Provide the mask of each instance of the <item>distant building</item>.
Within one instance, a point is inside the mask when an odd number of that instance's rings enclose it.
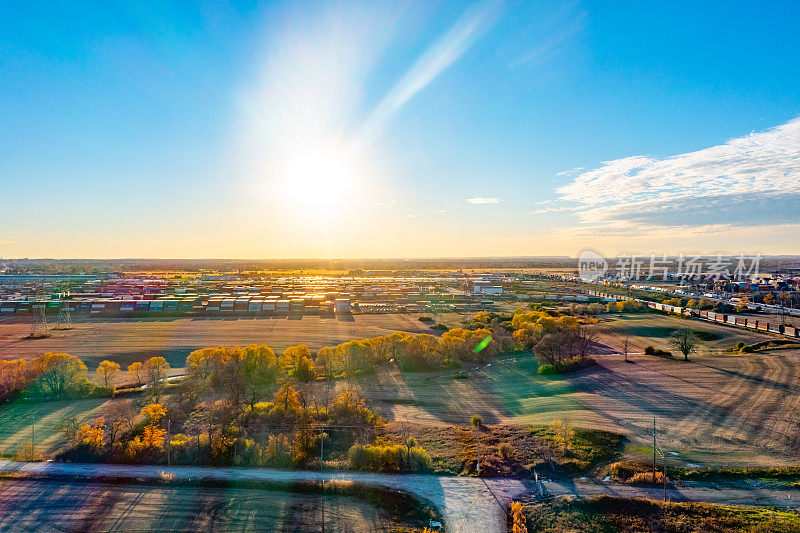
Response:
[[[478,294],[501,294],[504,292],[502,286],[492,285],[492,282],[483,280],[473,281],[473,293]]]

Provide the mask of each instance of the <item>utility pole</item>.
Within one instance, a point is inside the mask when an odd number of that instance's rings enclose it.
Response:
[[[171,466],[171,419],[168,419],[167,436],[167,460],[168,466]]]
[[[653,483],[655,483],[656,477],[656,423],[656,419],[654,416],[653,427],[653,478],[652,476]]]
[[[476,467],[477,477],[480,477],[480,428],[479,426],[476,428],[477,432],[477,460]]]
[[[322,493],[320,497],[321,507],[321,529],[322,533],[326,532],[325,531],[325,505],[324,478],[322,478]],[[320,470],[324,469],[323,468],[323,462],[324,440],[324,426],[320,425]]]

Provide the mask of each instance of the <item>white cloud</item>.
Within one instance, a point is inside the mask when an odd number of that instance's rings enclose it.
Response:
[[[488,198],[484,197],[475,197],[466,200],[468,203],[476,205],[496,204],[500,202],[500,199],[495,197]]]
[[[709,221],[702,219],[702,214],[714,215],[726,210],[727,223],[745,225],[753,223],[752,216],[758,216],[774,221],[791,222],[800,221],[800,211],[797,207],[797,184],[800,177],[800,117],[773,129],[733,139],[721,145],[660,159],[646,156],[634,156],[607,162],[598,169],[583,172],[570,183],[557,189],[562,200],[576,203],[583,208],[579,215],[583,222],[606,226],[610,231],[618,223],[640,222],[661,227],[707,225]],[[771,213],[768,206],[774,206]]]
[[[584,170],[584,167],[579,167],[572,169],[563,171],[556,174],[557,176],[572,175],[579,173],[580,171]]]
[[[463,55],[485,31],[489,29],[497,19],[503,5],[501,1],[493,0],[473,5],[465,11],[451,28],[426,50],[413,67],[409,69],[398,83],[378,105],[363,125],[359,137],[358,145],[369,144],[385,125],[402,107]]]

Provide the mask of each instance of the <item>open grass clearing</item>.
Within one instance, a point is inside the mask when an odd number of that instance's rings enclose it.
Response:
[[[15,401],[0,405],[0,456],[13,457],[23,443],[28,444],[35,437],[36,453],[49,458],[67,444],[58,428],[60,423],[69,417],[73,417],[82,422],[101,416],[106,402],[114,400],[98,399],[73,399],[67,400],[39,402]]]

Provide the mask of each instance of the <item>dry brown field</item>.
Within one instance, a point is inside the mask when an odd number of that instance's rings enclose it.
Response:
[[[429,327],[417,320],[418,315],[389,314],[385,315],[352,315],[344,317],[306,315],[301,317],[229,317],[121,319],[88,319],[76,322],[73,330],[51,330],[49,338],[25,339],[31,330],[29,321],[17,318],[0,321],[0,358],[19,358],[30,359],[47,352],[67,352],[79,357],[93,370],[102,359],[114,360],[124,366],[134,361],[155,355],[165,356],[172,367],[184,367],[186,356],[193,350],[203,347],[245,345],[253,343],[267,344],[277,351],[296,344],[307,344],[313,350],[351,340],[389,334],[394,331],[433,332]]]

